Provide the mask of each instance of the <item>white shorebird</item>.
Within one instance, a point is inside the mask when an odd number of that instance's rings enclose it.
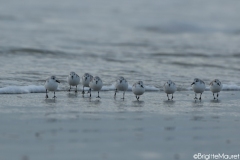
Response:
[[[143,82],[141,81],[137,81],[139,82],[134,83],[132,87],[132,91],[136,96],[136,98],[139,102],[140,95],[141,95],[145,92],[145,88]]]
[[[170,100],[168,94],[172,94],[172,96],[171,100],[173,100],[173,95],[177,88],[176,87],[175,83],[170,80],[168,80],[164,85],[164,87],[163,87],[166,94],[167,94],[168,100]]]
[[[83,88],[82,94],[85,94],[84,87],[89,87],[89,84],[93,77],[91,74],[87,73],[86,73],[82,76],[82,80]]]
[[[215,97],[215,93],[217,93],[217,98],[218,100],[219,93],[222,89],[222,83],[217,79],[213,80],[210,84],[210,90],[212,91],[214,99],[217,99]]]
[[[115,85],[115,92],[114,97],[116,97],[117,90],[118,91],[123,91],[123,98],[121,99],[124,99],[125,92],[128,88],[128,83],[126,79],[123,78],[125,77],[120,77],[116,80]]]
[[[90,90],[89,89],[90,93],[90,98],[91,96],[91,90],[98,91],[98,96],[95,98],[100,98],[99,93],[100,89],[101,91],[102,85],[103,87],[102,80],[97,76],[93,78],[92,78],[89,84]]]
[[[44,87],[45,85],[46,93],[46,98],[48,98],[48,97],[47,91],[53,91],[54,93],[54,97],[52,98],[56,98],[55,93],[56,89],[57,91],[58,83],[60,83],[60,81],[55,78],[57,77],[53,76],[52,76],[50,77],[46,80]]]
[[[70,86],[69,91],[70,93],[71,87],[72,86],[76,86],[76,88],[75,92],[77,92],[77,86],[80,82],[80,77],[74,72],[70,72],[70,73],[67,78],[68,83]]]
[[[204,92],[206,87],[205,88],[205,83],[201,80],[197,78],[195,78],[193,83],[191,84],[193,89],[195,93],[195,98],[193,99],[199,99],[197,97],[197,93],[200,93],[200,97],[199,100],[201,100],[201,96],[203,92]]]

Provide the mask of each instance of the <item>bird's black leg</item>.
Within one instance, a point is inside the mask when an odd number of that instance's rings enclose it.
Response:
[[[138,99],[138,97],[136,96],[137,101]]]
[[[168,95],[167,93],[168,101],[170,100]]]
[[[214,100],[216,99],[215,96],[214,92],[213,94]]]
[[[170,100],[173,100],[173,93],[172,95],[172,99]]]
[[[123,98],[121,99],[124,99],[125,94],[125,90],[123,93]]]
[[[48,98],[47,89],[46,90],[46,98]]]
[[[218,100],[219,93],[217,93],[217,98]]]
[[[117,89],[115,91],[114,97],[116,97]]]
[[[54,97],[52,98],[57,98],[55,95],[55,90],[54,92]]]
[[[98,96],[95,98],[101,98],[99,95],[99,90],[98,92]]]
[[[167,93],[168,100],[170,100],[168,95]]]
[[[140,97],[139,95],[137,99],[139,102]]]
[[[86,93],[84,91],[84,85],[83,88],[82,94]]]
[[[71,84],[69,90],[70,93],[71,88]]]
[[[91,88],[89,89],[90,97],[91,99]]]
[[[76,88],[75,93],[77,93],[77,85]]]
[[[199,100],[201,100],[201,96],[202,94],[201,92]]]
[[[198,99],[197,96],[196,92],[195,94],[195,98],[193,99]]]

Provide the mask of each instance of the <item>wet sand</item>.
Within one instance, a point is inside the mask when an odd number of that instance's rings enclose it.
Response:
[[[31,94],[1,94],[0,99],[0,124],[1,128],[0,133],[0,160],[19,159],[19,160],[66,159],[72,160],[83,159],[113,159],[117,160],[128,159],[144,160],[157,159],[193,159],[193,154],[197,153],[210,154],[216,154],[220,153],[231,154],[238,154],[240,143],[239,132],[240,124],[239,91],[225,91],[221,93],[218,101],[214,101],[212,95],[209,91],[204,92],[202,101],[193,101],[194,93],[190,91],[177,92],[174,96],[174,101],[167,101],[167,96],[162,92],[147,92],[141,97],[139,103],[130,91],[125,94],[126,98],[123,102],[121,92],[118,93],[116,99],[113,98],[114,91],[100,92],[101,99],[96,99],[97,92],[92,93],[93,98],[90,100],[86,95],[84,99],[81,93],[56,92],[57,99],[45,99],[45,94],[41,93]],[[49,93],[49,97],[53,97],[53,93]]]

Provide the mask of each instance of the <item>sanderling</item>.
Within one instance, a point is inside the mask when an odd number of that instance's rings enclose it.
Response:
[[[74,72],[70,72],[69,77],[68,75],[67,79],[69,86],[70,84],[69,93],[71,89],[71,86],[76,86],[76,88],[75,92],[77,92],[77,86],[80,82],[80,77]]]
[[[82,93],[83,95],[85,93],[84,88],[85,87],[89,87],[89,82],[92,80],[93,76],[87,73],[85,73],[82,77],[83,90]]]
[[[195,78],[193,83],[191,84],[193,89],[195,93],[195,98],[193,99],[199,99],[197,97],[197,93],[200,93],[200,97],[199,100],[201,100],[201,96],[202,94],[205,90],[205,83],[201,80],[197,78]]]
[[[173,101],[173,94],[176,90],[176,86],[175,83],[170,80],[168,80],[164,85],[164,90],[167,95],[168,99],[169,100],[170,100],[168,94],[172,94],[172,98],[171,98]]]
[[[90,98],[91,96],[91,90],[98,91],[98,96],[95,98],[100,98],[99,93],[100,89],[101,91],[102,85],[103,87],[102,80],[97,76],[93,78],[92,78],[89,84],[90,90],[89,89],[90,93]]]
[[[46,98],[48,98],[47,90],[48,91],[53,91],[54,93],[54,97],[52,98],[56,98],[55,93],[56,89],[57,91],[58,83],[60,83],[60,81],[55,78],[57,77],[53,76],[52,76],[50,77],[46,80],[44,87],[45,85],[46,91]]]
[[[217,93],[217,98],[218,100],[219,93],[222,89],[222,83],[217,79],[213,80],[210,84],[210,90],[212,91],[214,99],[216,99],[214,94]]]
[[[124,99],[125,92],[128,88],[128,83],[126,79],[123,78],[125,77],[120,77],[116,80],[115,85],[115,92],[114,97],[116,97],[117,90],[118,91],[123,91],[123,98],[121,99]]]
[[[132,91],[136,96],[136,98],[139,102],[140,95],[141,95],[145,92],[145,88],[143,82],[141,81],[137,81],[139,82],[134,83],[132,87]]]

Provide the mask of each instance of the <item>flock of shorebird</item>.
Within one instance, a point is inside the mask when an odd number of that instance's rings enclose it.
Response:
[[[90,99],[91,97],[91,91],[97,91],[99,95],[95,98],[100,98],[99,93],[103,85],[102,81],[98,76],[94,77],[91,75],[87,73],[85,73],[82,77],[82,81],[83,87],[82,94],[86,94],[85,93],[84,87],[89,87],[88,93],[90,94]],[[56,98],[55,93],[57,89],[59,81],[57,80],[55,76],[50,76],[46,81],[44,87],[45,85],[46,91],[46,98],[48,98],[48,91],[53,91],[54,93],[54,97],[52,98]],[[193,99],[197,100],[197,94],[200,93],[199,101],[200,99],[201,101],[201,96],[203,92],[204,92],[206,87],[204,82],[201,80],[197,78],[195,78],[193,83],[191,84],[194,92],[195,92],[195,98]],[[120,77],[116,80],[115,85],[115,90],[114,97],[116,97],[117,90],[118,91],[123,91],[123,98],[121,99],[124,99],[125,92],[128,88],[128,84],[127,80],[123,77]],[[210,90],[212,91],[214,99],[216,99],[218,99],[219,93],[222,89],[222,84],[217,78],[210,83]],[[132,91],[135,95],[137,100],[139,100],[140,96],[140,95],[144,94],[145,90],[145,89],[144,85],[142,81],[137,81],[139,82],[134,83],[132,87]],[[75,92],[77,92],[77,86],[79,85],[80,81],[80,77],[74,72],[70,72],[70,73],[67,78],[68,83],[70,87],[68,91],[70,92],[71,88],[71,86],[75,86],[76,88]],[[175,83],[170,80],[168,80],[164,85],[163,87],[166,94],[167,94],[168,100],[170,100],[169,95],[170,94],[172,94],[171,100],[173,100],[173,95],[177,89]],[[217,94],[217,98],[215,96],[215,94]]]

